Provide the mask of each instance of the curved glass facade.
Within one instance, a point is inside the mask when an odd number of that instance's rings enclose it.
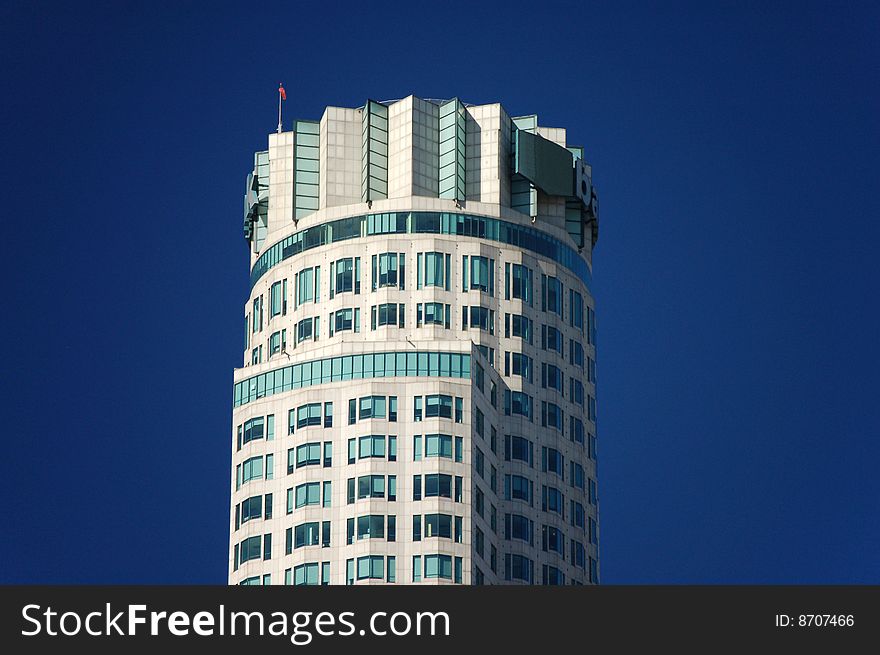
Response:
[[[407,351],[359,354],[319,359],[291,365],[265,372],[248,378],[234,385],[234,408],[258,399],[300,388],[348,380],[389,377],[436,377],[469,378],[471,355],[466,353]]]
[[[386,234],[425,233],[474,237],[509,244],[551,259],[573,272],[585,285],[587,289],[591,290],[591,271],[585,260],[570,246],[538,229],[495,218],[475,215],[443,212],[393,212],[387,213],[361,215],[323,223],[297,232],[269,247],[258,259],[251,271],[251,288],[274,266],[306,250],[354,238]]]

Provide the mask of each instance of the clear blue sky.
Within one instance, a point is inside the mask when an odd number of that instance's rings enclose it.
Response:
[[[278,81],[288,89],[287,118],[318,118],[325,105],[359,106],[368,98],[457,97],[472,103],[501,101],[512,114],[538,113],[543,125],[568,127],[569,141],[584,145],[600,191],[601,227],[593,274],[599,322],[600,467],[602,574],[605,583],[880,583],[880,324],[878,310],[880,52],[877,45],[880,14],[877,3],[568,3],[512,1],[493,5],[474,3],[239,3],[235,10],[218,3],[4,3],[0,9],[3,212],[3,474],[0,478],[0,582],[224,583],[226,574],[232,371],[242,358],[242,307],[248,292],[248,263],[241,218],[244,177],[275,126]]]

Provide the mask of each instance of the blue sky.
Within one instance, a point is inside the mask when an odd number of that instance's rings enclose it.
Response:
[[[241,362],[241,308],[248,294],[248,260],[240,226],[244,177],[276,122],[276,84],[286,84],[286,118],[318,118],[326,105],[358,106],[368,99],[457,96],[471,103],[502,102],[511,114],[538,113],[542,124],[567,127],[570,142],[584,145],[600,193],[601,225],[593,272],[599,323],[599,411],[602,574],[604,583],[880,583],[880,410],[877,246],[880,58],[876,43],[879,8],[873,3],[511,3],[445,3],[426,9],[420,3],[90,3],[80,6],[11,2],[0,8],[0,72],[3,91],[0,163],[6,184],[2,266],[7,292],[3,337],[4,476],[0,476],[0,582],[87,583],[225,583],[232,369]]]

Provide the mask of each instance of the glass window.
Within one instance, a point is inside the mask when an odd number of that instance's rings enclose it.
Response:
[[[563,313],[562,307],[563,287],[561,282],[557,277],[542,275],[542,311],[553,312],[561,316]]]
[[[506,287],[506,299],[520,299],[524,302],[532,306],[532,270],[524,265],[518,264],[511,264],[505,267]]]
[[[385,458],[385,435],[367,435],[359,438],[359,446],[358,455],[359,459],[372,458]]]
[[[336,294],[348,292],[360,293],[360,258],[346,258],[331,262],[330,275],[331,286],[330,291],[330,298],[333,298]]]
[[[398,286],[403,290],[405,287],[405,253],[383,253],[372,257],[373,289],[391,286]]]
[[[359,399],[359,420],[375,418],[386,418],[386,397],[382,396],[368,396]]]
[[[304,269],[297,273],[295,277],[296,296],[295,303],[296,307],[308,302],[318,302],[319,298],[320,270],[320,266]]]
[[[366,515],[357,517],[356,521],[357,531],[357,540],[377,538],[385,539],[385,515]]]
[[[487,257],[479,256],[470,256],[469,272],[470,276],[469,289],[482,291],[494,295],[494,260]],[[465,266],[467,269],[467,262]]]
[[[321,442],[313,442],[300,445],[296,449],[296,468],[313,465],[320,465],[322,462],[322,446]]]
[[[542,401],[542,426],[553,428],[560,432],[564,432],[564,411],[555,403]]]
[[[451,435],[441,434],[427,434],[425,437],[425,458],[434,457],[453,458],[453,443]]]
[[[426,579],[435,578],[452,579],[452,557],[448,555],[434,554],[436,555],[424,555],[424,576]]]
[[[533,400],[531,396],[522,392],[512,391],[505,388],[505,415],[520,415],[526,417],[530,422],[533,414]]]
[[[298,508],[311,505],[320,505],[321,486],[321,482],[312,482],[299,485],[295,488],[295,507]]]
[[[425,417],[432,418],[438,417],[452,419],[452,409],[453,397],[448,395],[437,394],[425,396]]]
[[[495,314],[494,310],[488,308],[477,306],[464,306],[462,315],[463,329],[471,328],[475,328],[495,334]]]
[[[510,500],[521,500],[532,506],[532,495],[533,485],[532,481],[525,477],[517,475],[509,474],[505,476],[505,499]]]
[[[420,269],[417,285],[420,289],[423,286],[432,286],[439,287],[449,290],[449,276],[448,272],[450,259],[450,255],[439,252],[427,252],[418,254]]]
[[[452,476],[445,474],[426,474],[424,477],[424,494],[425,498],[434,497],[452,498]]]
[[[505,540],[520,540],[533,545],[533,534],[532,521],[526,517],[518,514],[505,514]]]
[[[270,289],[270,318],[281,314],[282,310],[282,284],[280,281],[273,284]]]
[[[584,305],[582,295],[570,288],[570,305],[569,309],[570,319],[570,324],[582,332],[584,332]]]
[[[424,515],[424,529],[423,533],[425,539],[435,537],[452,539],[452,526],[453,518],[451,515],[437,513],[439,514],[428,514]]]
[[[310,426],[320,426],[322,423],[322,407],[321,403],[309,403],[311,404],[302,405],[297,408],[297,428],[304,428]]]
[[[531,441],[522,437],[511,435],[505,435],[505,448],[504,457],[505,461],[522,461],[531,466],[533,462],[533,445]]]

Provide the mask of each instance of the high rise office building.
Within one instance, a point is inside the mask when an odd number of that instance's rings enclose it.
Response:
[[[412,96],[392,102],[369,101],[357,108],[328,107],[319,121],[296,120],[292,130],[269,135],[268,149],[257,153],[246,185],[244,230],[251,256],[250,295],[244,309],[244,365],[234,373],[229,578],[230,584],[592,584],[599,580],[596,407],[596,333],[590,257],[598,235],[596,194],[582,148],[567,144],[565,129],[540,126],[536,115],[511,117],[500,104],[470,105],[457,100],[424,100]]]

